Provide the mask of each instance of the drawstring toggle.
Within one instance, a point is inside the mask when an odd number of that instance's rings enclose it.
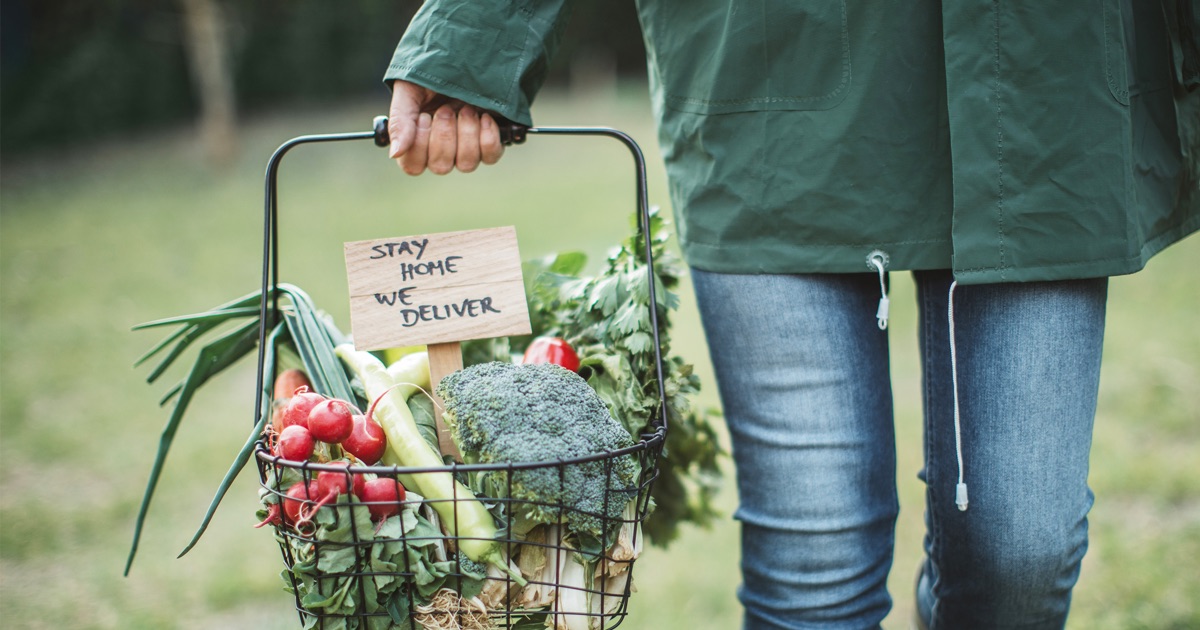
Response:
[[[950,357],[953,394],[953,413],[956,457],[958,470],[958,482],[956,486],[955,501],[957,508],[961,511],[966,511],[968,507],[968,501],[967,486],[964,480],[964,471],[961,426],[961,413],[960,406],[955,329],[954,294],[957,287],[957,281],[952,281],[949,288],[947,314]]]
[[[881,250],[874,250],[867,257],[867,263],[868,267],[877,271],[879,276],[881,296],[878,306],[876,314],[879,330],[887,330],[889,312],[889,300],[887,296],[885,269],[888,263],[888,257],[886,253]]]

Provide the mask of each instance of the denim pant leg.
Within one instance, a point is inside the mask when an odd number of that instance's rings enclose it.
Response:
[[[1097,398],[1107,292],[1107,279],[957,287],[953,297],[961,431],[961,454],[970,507],[962,512],[954,505],[958,473],[947,307],[950,273],[940,271],[915,273],[921,310],[921,337],[926,413],[926,463],[922,476],[927,486],[927,558],[918,583],[918,608],[931,629],[1062,628],[1087,544],[1087,515],[1093,500],[1086,479]]]
[[[819,628],[876,628],[891,608],[885,582],[891,565],[898,504],[895,487],[895,447],[886,332],[879,330],[875,316],[880,291],[878,275],[730,275],[693,270],[692,275],[732,442],[740,499],[735,517],[742,522],[742,584],[739,590],[747,630]]]

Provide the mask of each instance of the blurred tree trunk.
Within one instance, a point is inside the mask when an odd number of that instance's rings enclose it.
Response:
[[[186,49],[200,103],[199,131],[208,159],[216,166],[227,166],[237,153],[236,121],[236,100],[231,66],[229,62],[229,41],[222,9],[218,0],[181,0],[184,11]]]

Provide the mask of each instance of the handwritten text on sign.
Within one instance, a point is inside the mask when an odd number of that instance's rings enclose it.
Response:
[[[368,350],[513,335],[530,334],[530,327],[515,228],[508,227],[401,237],[344,243],[350,295],[352,332],[357,349]]]

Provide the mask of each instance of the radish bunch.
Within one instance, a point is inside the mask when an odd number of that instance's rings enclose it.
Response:
[[[276,410],[273,426],[277,434],[274,450],[274,454],[284,459],[294,461],[308,461],[316,451],[319,442],[339,445],[344,452],[367,465],[377,464],[386,450],[386,436],[381,426],[347,401],[335,398],[329,398],[309,390],[308,384],[300,382],[292,369],[281,374],[277,381],[276,400],[280,400],[280,389],[299,383],[297,387],[283,396],[291,395]]]
[[[368,476],[335,471],[320,471],[313,480],[296,482],[289,487],[282,501],[282,512],[290,525],[298,530],[303,528],[323,506],[337,501],[340,495],[351,493],[367,506],[372,520],[378,522],[399,514],[406,493],[402,484],[393,478]],[[259,526],[270,524],[280,524],[280,504],[274,504],[268,516]],[[340,461],[331,464],[348,466],[350,462]]]
[[[297,462],[307,462],[316,458],[317,463],[349,467],[353,460],[369,466],[378,463],[386,450],[386,434],[380,425],[349,402],[310,391],[308,380],[301,370],[287,370],[278,376],[275,386],[275,403],[272,428],[268,430],[274,437],[273,454],[282,459]],[[268,516],[258,525],[280,524],[282,515],[290,525],[298,529],[309,523],[320,508],[336,501],[340,495],[351,493],[368,506],[373,521],[380,521],[398,514],[406,493],[403,485],[391,478],[347,472],[320,471],[310,480],[296,482],[289,487],[280,503],[271,506]],[[337,445],[350,459],[340,459],[331,445]]]

